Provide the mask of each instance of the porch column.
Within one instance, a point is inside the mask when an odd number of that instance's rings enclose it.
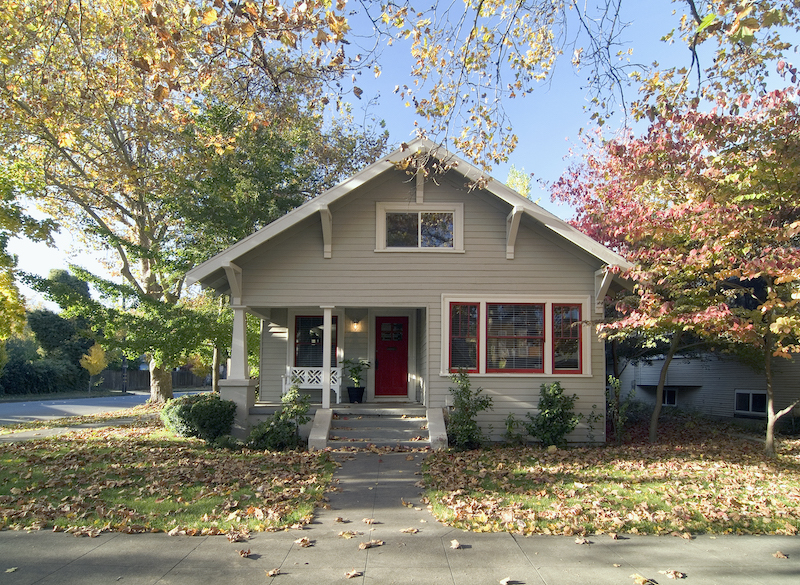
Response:
[[[231,364],[228,378],[235,379],[249,379],[249,372],[247,354],[246,315],[245,307],[239,306],[233,306],[233,325],[231,351],[230,360]]]
[[[333,306],[320,306],[323,310],[323,358],[322,371],[323,375],[322,384],[322,409],[330,409],[331,377],[331,360],[330,362],[332,339],[332,312]]]
[[[257,380],[250,380],[247,358],[246,319],[246,311],[244,306],[233,306],[233,328],[231,348],[230,364],[227,379],[220,381],[220,397],[225,400],[232,400],[236,405],[236,410],[232,435],[240,439],[246,439],[249,433],[249,409],[255,405],[255,389],[257,384]]]

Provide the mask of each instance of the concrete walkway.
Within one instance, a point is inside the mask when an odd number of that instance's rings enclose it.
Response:
[[[691,541],[680,538],[635,536],[614,540],[607,536],[589,537],[590,544],[576,544],[575,538],[468,533],[438,524],[419,500],[419,470],[424,454],[362,452],[335,456],[343,464],[335,476],[339,487],[330,497],[331,509],[323,510],[306,530],[253,535],[248,543],[229,543],[225,537],[172,537],[162,534],[130,535],[107,533],[95,538],[80,538],[49,532],[0,532],[0,583],[66,585],[100,583],[156,584],[240,583],[311,584],[341,583],[461,585],[510,583],[532,585],[633,584],[636,573],[662,584],[674,582],[659,571],[675,570],[686,574],[685,584],[797,585],[800,580],[800,537],[700,536]],[[382,541],[381,545],[361,550],[359,542]],[[337,535],[344,531],[362,532],[349,540]],[[305,548],[294,542],[303,536],[312,544]],[[354,571],[362,573],[349,581],[345,574]],[[244,559],[238,551],[249,548],[250,556]],[[277,568],[281,573],[271,578],[267,572]],[[450,548],[453,539],[460,543],[460,549]],[[780,550],[788,559],[772,556]],[[400,531],[414,527],[416,534]]]

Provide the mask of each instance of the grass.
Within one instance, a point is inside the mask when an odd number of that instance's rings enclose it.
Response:
[[[51,528],[83,534],[106,530],[128,532],[161,531],[186,534],[221,534],[230,532],[274,530],[309,523],[315,507],[321,504],[335,466],[327,455],[298,452],[282,453],[212,450],[199,440],[174,437],[166,432],[159,420],[147,415],[130,425],[77,432],[49,439],[0,445],[0,529],[38,529]]]
[[[636,442],[621,446],[583,447],[550,452],[538,447],[507,447],[465,452],[433,453],[426,461],[427,498],[437,518],[456,527],[480,531],[581,535],[602,533],[675,534],[687,537],[697,533],[768,534],[797,534],[800,529],[800,440],[784,441],[781,454],[775,459],[765,458],[762,445],[722,424],[688,418],[662,423],[660,444]],[[642,434],[639,429],[634,429],[634,437]]]

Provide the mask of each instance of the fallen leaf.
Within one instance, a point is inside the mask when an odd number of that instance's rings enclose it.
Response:
[[[313,544],[311,540],[307,537],[302,537],[294,541],[294,543],[299,545],[304,548],[305,548],[309,547],[314,545]]]
[[[401,504],[405,507],[413,508],[414,506],[414,504],[409,502],[406,502],[401,496]]]
[[[617,563],[614,563],[612,566],[616,568],[622,567],[621,566],[621,564]]]
[[[637,573],[637,574],[630,575],[630,578],[634,579],[634,583],[637,585],[657,585],[657,582],[647,578]]]
[[[341,517],[336,517],[334,520],[335,523],[347,523],[350,521]]]
[[[354,531],[343,531],[338,534],[339,538],[340,537],[348,539],[351,539],[358,535],[363,535],[363,533],[362,532]]]
[[[499,581],[500,585],[508,585],[511,583],[513,583],[509,577],[508,577]]]
[[[246,550],[242,549],[243,550],[239,550],[238,552],[241,557],[246,558],[250,556],[251,552],[250,548]]]
[[[5,573],[12,573],[17,571],[18,569],[18,567],[12,567],[5,570]]]
[[[415,457],[412,455],[407,455],[406,458],[407,461],[413,461]]]
[[[576,538],[575,543],[578,544],[585,545],[592,544],[592,542],[585,538],[580,536]]]
[[[384,545],[384,541],[374,539],[367,542],[361,542],[359,545],[359,550],[364,550]]]
[[[458,540],[454,539],[452,541],[451,539],[450,548],[453,549],[460,549],[461,547],[461,545]]]
[[[619,536],[617,533],[613,533],[613,532],[608,534],[611,539],[615,540],[619,540]]]
[[[787,559],[789,558],[787,555],[780,551],[778,551],[772,555],[773,557],[781,559]]]
[[[372,518],[364,518],[362,521],[366,524],[371,525],[376,523],[374,519]]]
[[[363,574],[363,573],[355,569],[351,570],[351,571],[346,573],[345,575],[347,579],[350,579],[364,575]]]
[[[419,532],[419,530],[415,528],[411,527],[412,528],[401,529],[400,532],[403,533],[415,534]]]
[[[664,571],[660,571],[658,572],[665,575],[671,579],[683,579],[687,577],[687,575],[681,571],[671,570]]]
[[[279,568],[275,568],[269,571],[265,571],[268,576],[272,577],[276,576],[280,574],[280,570]]]

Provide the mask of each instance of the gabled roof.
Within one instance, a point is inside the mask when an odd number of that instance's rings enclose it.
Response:
[[[188,284],[200,283],[204,286],[222,291],[228,289],[226,270],[236,265],[236,260],[300,222],[326,208],[332,203],[385,172],[395,169],[397,163],[414,153],[421,151],[427,152],[435,158],[453,165],[451,170],[474,182],[485,176],[481,170],[427,139],[420,138],[383,157],[356,174],[302,205],[189,271],[185,277]],[[630,264],[623,258],[500,182],[489,177],[488,181],[482,181],[483,189],[509,205],[515,210],[531,217],[546,228],[610,266],[617,266],[623,269],[629,268]]]

